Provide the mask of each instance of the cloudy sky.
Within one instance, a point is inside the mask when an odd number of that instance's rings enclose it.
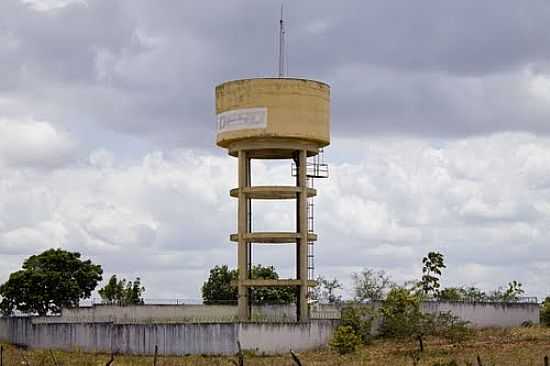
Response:
[[[331,178],[318,183],[316,229],[321,237],[316,248],[316,273],[341,279],[349,287],[350,274],[364,267],[387,270],[397,282],[419,277],[421,259],[430,249],[444,252],[448,264],[443,285],[474,285],[491,290],[514,279],[523,282],[529,296],[549,295],[550,259],[550,95],[550,6],[546,0],[378,1],[351,0],[341,1],[301,0],[286,3],[289,75],[327,81],[332,87],[332,144],[326,151]],[[104,267],[106,277],[114,273],[131,278],[141,275],[149,298],[200,298],[200,287],[214,264],[235,265],[235,247],[227,238],[235,229],[236,203],[227,192],[236,185],[236,161],[215,145],[214,87],[225,80],[275,75],[280,1],[230,0],[220,1],[74,0],[0,0],[0,282],[20,266],[24,257],[54,246],[78,251]],[[293,203],[258,203],[254,207],[255,230],[293,230]],[[283,276],[293,275],[292,247],[279,246],[255,250],[256,263],[274,264]],[[270,162],[255,162],[253,179],[255,183],[291,182],[289,165]]]

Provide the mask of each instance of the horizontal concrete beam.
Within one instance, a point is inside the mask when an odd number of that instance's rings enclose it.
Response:
[[[300,280],[294,279],[248,279],[240,282],[240,284],[246,287],[293,287],[300,286],[304,283]],[[317,284],[317,282],[313,280],[307,280],[307,287],[315,287]],[[238,280],[231,281],[231,286],[235,287],[239,285],[239,281]]]
[[[300,187],[290,186],[256,186],[252,187],[246,187],[241,190],[245,194],[247,198],[254,199],[296,199],[301,189]],[[307,188],[307,196],[312,197],[316,196],[317,192],[314,188]],[[239,188],[235,188],[230,191],[230,195],[233,197],[238,198],[240,192]]]
[[[256,232],[244,234],[244,238],[247,242],[258,243],[266,243],[277,244],[294,243],[298,241],[296,240],[302,239],[302,235],[298,233],[292,232]],[[230,240],[234,242],[239,242],[239,234],[230,234]],[[310,241],[317,241],[317,234],[309,233],[307,240]]]

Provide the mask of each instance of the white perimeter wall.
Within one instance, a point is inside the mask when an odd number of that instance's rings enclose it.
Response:
[[[487,327],[509,327],[520,326],[525,322],[530,322],[534,324],[539,324],[540,318],[540,306],[536,303],[475,303],[453,302],[427,302],[422,305],[425,312],[436,313],[449,311],[463,320],[470,322],[472,326],[480,328]]]

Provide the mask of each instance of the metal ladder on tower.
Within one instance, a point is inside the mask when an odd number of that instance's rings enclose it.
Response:
[[[308,188],[314,188],[314,183],[316,178],[328,178],[329,176],[328,164],[325,162],[323,149],[320,149],[318,154],[308,160],[306,172],[307,171]],[[315,279],[315,262],[314,241],[308,239],[308,279],[313,280]],[[308,200],[308,233],[314,233],[315,227],[315,208],[314,197],[310,197]],[[294,162],[292,165],[292,176],[296,176],[297,172]],[[311,296],[312,287],[309,290]]]
[[[308,279],[315,279],[314,251],[314,241],[308,239]],[[315,207],[314,198],[312,197],[308,199],[308,233],[313,234],[315,231],[314,223],[315,225],[314,215],[314,211]],[[308,188],[314,188],[314,178],[308,176]]]

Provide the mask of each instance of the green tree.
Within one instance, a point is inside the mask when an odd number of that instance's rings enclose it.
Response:
[[[389,292],[380,310],[383,320],[381,328],[381,334],[386,337],[403,338],[415,336],[422,332],[421,325],[423,315],[420,308],[422,297],[407,288],[396,287]]]
[[[237,287],[232,286],[231,282],[238,279],[238,271],[234,269],[230,270],[227,265],[217,265],[210,270],[210,274],[208,280],[202,285],[202,296],[204,304],[222,304],[233,303],[237,301],[238,296]]]
[[[415,338],[418,342],[420,351],[424,350],[423,338],[427,336],[440,336],[446,338],[453,343],[462,341],[471,335],[471,330],[467,327],[468,323],[461,320],[449,312],[435,313],[425,313],[421,311],[422,294],[405,288],[394,288],[389,293],[380,310],[383,320],[381,331],[382,335],[387,337],[402,338]]]
[[[515,302],[519,300],[520,296],[524,294],[524,291],[520,282],[514,280],[508,283],[508,287],[505,289],[501,287],[494,291],[488,295],[488,300],[492,301],[505,302]]]
[[[375,271],[371,269],[365,269],[361,272],[352,274],[354,296],[354,300],[358,302],[382,300],[389,289],[395,286],[388,275],[383,271]]]
[[[294,302],[296,297],[295,289],[291,287],[260,287],[258,288],[252,288],[252,297],[253,303],[257,305],[268,304],[289,304]],[[251,275],[252,279],[279,279],[279,277],[273,266],[268,266],[256,265],[252,267]]]
[[[45,315],[49,313],[59,313],[62,308],[78,306],[79,300],[90,297],[92,292],[102,278],[102,269],[100,265],[95,265],[89,260],[80,260],[80,253],[67,251],[60,249],[49,249],[38,255],[34,255],[26,259],[23,264],[22,269],[11,274],[7,282],[0,286],[0,294],[2,298],[0,309],[5,316],[11,314],[16,310],[26,313],[32,313],[40,315]]]
[[[440,283],[439,284],[440,277],[442,273],[442,269],[446,267],[444,263],[444,257],[442,253],[436,252],[429,252],[427,256],[422,259],[423,267],[422,271],[423,275],[419,284],[420,289],[427,296],[432,296],[437,297],[439,293]]]
[[[441,301],[460,301],[464,299],[464,296],[463,289],[459,288],[451,287],[449,288],[445,288],[439,292],[438,299]]]
[[[232,281],[238,280],[238,270],[234,269],[230,270],[227,265],[216,266],[210,270],[210,274],[208,280],[202,285],[202,296],[204,304],[221,304],[236,303],[238,298],[238,292],[236,287],[232,286]],[[293,288],[289,287],[261,287],[252,289],[252,298],[254,304],[288,304],[295,301],[295,292]],[[278,279],[279,277],[273,266],[268,266],[256,265],[252,267],[251,275],[252,279]]]
[[[143,304],[144,302],[142,296],[146,289],[141,284],[141,280],[138,276],[133,282],[125,279],[118,280],[115,274],[109,280],[106,286],[99,290],[98,292],[104,302],[120,305],[122,306]]]

